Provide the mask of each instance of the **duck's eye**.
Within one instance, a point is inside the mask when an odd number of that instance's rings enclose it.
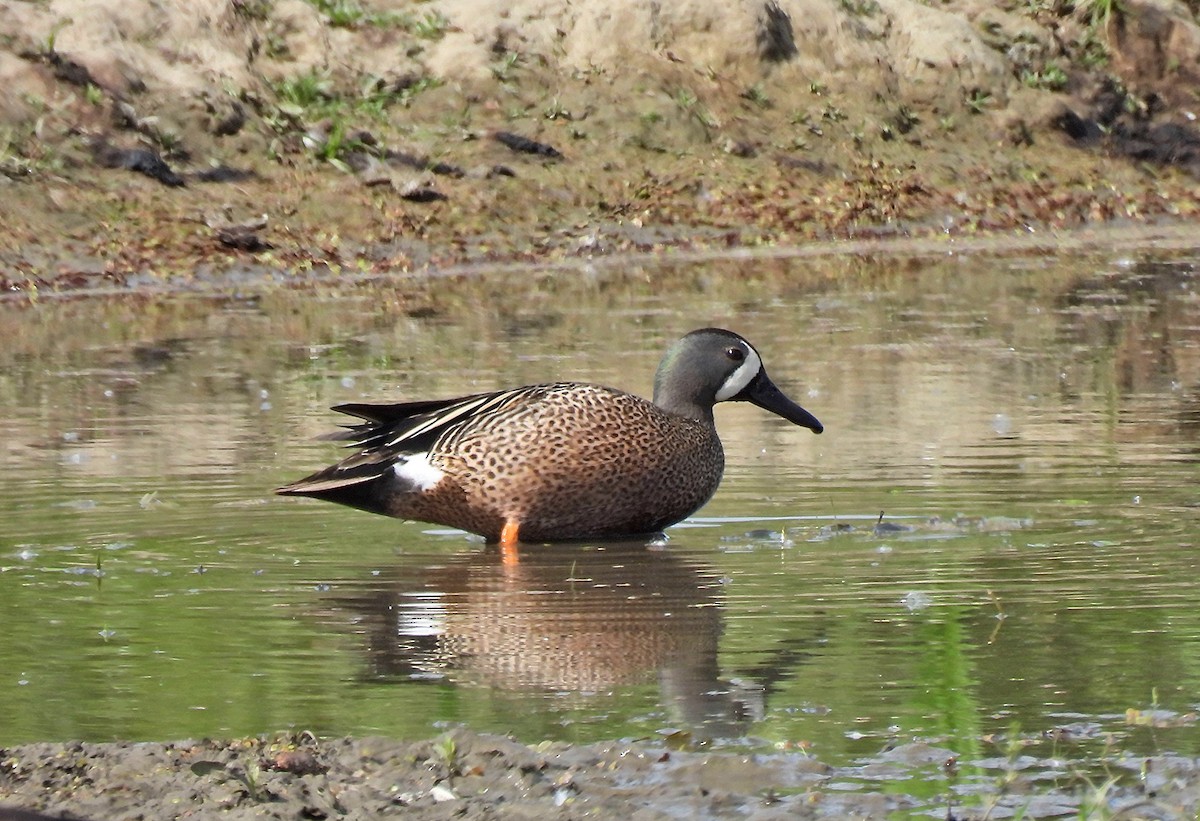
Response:
[[[745,351],[738,347],[731,347],[726,350],[726,354],[732,361],[740,362],[745,359]]]

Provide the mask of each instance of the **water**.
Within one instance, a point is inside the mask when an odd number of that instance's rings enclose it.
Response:
[[[459,724],[534,741],[650,737],[737,747],[804,749],[831,763],[850,763],[892,744],[921,738],[976,758],[998,754],[993,738],[1047,733],[1088,750],[1200,752],[1192,711],[1200,705],[1200,604],[1195,536],[1200,502],[1200,302],[1196,251],[889,255],[748,259],[558,271],[521,271],[217,298],[189,294],[1,305],[0,401],[4,430],[0,547],[0,745],[36,740],[231,737],[280,729],[422,737]],[[747,405],[717,410],[729,464],[718,497],[661,545],[601,544],[527,551],[516,569],[466,535],[270,494],[270,489],[336,459],[336,447],[312,440],[341,420],[326,407],[339,402],[444,396],[564,377],[604,382],[647,394],[662,348],[685,330],[711,324],[737,328],[758,346],[773,380],[827,424],[820,438]]]

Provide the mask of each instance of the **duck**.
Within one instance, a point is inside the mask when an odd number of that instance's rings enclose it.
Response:
[[[722,402],[748,402],[819,435],[824,428],[815,416],[786,396],[769,378],[758,350],[739,334],[719,327],[693,330],[668,347],[656,371],[652,401],[615,388],[583,382],[545,383],[450,398],[392,403],[346,403],[332,409],[360,420],[325,438],[348,442],[356,451],[339,462],[276,490],[279,495],[317,498],[382,515],[458,528],[514,552],[517,545],[595,539],[629,539],[658,534],[699,510],[715,494],[724,472],[724,451],[715,425],[714,406]]]

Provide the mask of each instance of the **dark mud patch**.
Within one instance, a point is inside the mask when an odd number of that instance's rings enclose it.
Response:
[[[1064,109],[1055,120],[1055,124],[1078,145],[1101,150],[1111,155],[1160,167],[1178,167],[1200,179],[1200,131],[1191,120],[1163,121],[1156,119],[1162,106],[1161,97],[1152,96],[1143,101],[1130,96],[1127,91],[1114,83],[1108,81],[1096,92],[1086,113],[1082,115],[1071,109]]]
[[[922,742],[895,744],[850,766],[833,767],[792,748],[754,753],[677,750],[679,739],[575,745],[557,742],[528,746],[507,738],[458,730],[433,740],[405,742],[376,738],[320,740],[308,733],[231,741],[183,741],[168,743],[40,743],[0,750],[0,808],[0,818],[20,818],[19,809],[60,817],[119,819],[208,817],[294,819],[402,817],[420,819],[562,818],[717,819],[940,817],[949,819],[1089,817],[1192,818],[1200,806],[1200,761],[1172,754],[1143,757],[1113,754],[1101,770],[1084,770],[1061,753],[1049,758],[1030,754],[1037,739],[997,740],[1008,752],[968,760],[947,748]]]

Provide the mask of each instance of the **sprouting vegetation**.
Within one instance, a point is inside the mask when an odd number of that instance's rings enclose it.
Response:
[[[304,0],[325,16],[331,26],[351,29],[363,27],[395,28],[407,31],[419,39],[430,40],[440,39],[450,27],[449,19],[436,10],[419,15],[409,12],[384,11],[369,9],[357,0]],[[241,4],[248,7],[242,16],[252,16],[255,9],[274,0],[240,0]]]
[[[452,734],[447,733],[434,741],[432,745],[438,763],[451,771],[457,770],[458,765],[458,751],[456,742]]]
[[[43,48],[44,53],[49,54],[55,53],[58,34],[63,29],[71,25],[74,21],[70,18],[63,18],[56,22],[51,28],[44,41]]]
[[[1044,23],[1067,17],[1072,18],[1082,24],[1074,41],[1063,43],[1072,61],[1085,69],[1098,69],[1107,65],[1110,58],[1109,39],[1112,23],[1126,11],[1120,0],[1026,0],[1022,7],[1025,14]],[[1033,87],[1055,90],[1062,88],[1060,81],[1065,79],[1056,68],[1024,71],[1020,75],[1023,82]]]
[[[515,78],[516,72],[522,62],[522,58],[519,52],[513,51],[509,51],[500,59],[491,65],[490,69],[493,77],[502,83],[507,83],[512,82]]]
[[[572,116],[570,111],[563,104],[558,98],[554,98],[543,110],[543,117],[548,120],[571,120]]]
[[[418,95],[441,84],[437,79],[428,76],[391,79],[367,77],[356,90],[348,90],[338,83],[327,69],[315,69],[280,80],[273,87],[277,100],[274,113],[264,113],[265,122],[279,135],[302,134],[304,143],[315,157],[328,161],[339,167],[341,159],[347,152],[365,149],[365,126],[374,123],[388,123],[388,110],[395,106],[406,106]]]
[[[876,0],[839,0],[839,5],[842,9],[851,14],[857,16],[871,16],[880,13],[881,8]]]
[[[356,0],[305,0],[326,17],[330,24],[335,27],[354,28],[365,26],[387,27],[391,26],[404,27],[411,19],[407,16],[399,13],[370,11]]]
[[[838,107],[829,103],[821,109],[821,119],[830,122],[843,122],[848,118],[846,113]]]
[[[16,179],[58,169],[63,166],[63,157],[53,146],[52,142],[44,141],[41,134],[45,114],[34,121],[0,127],[0,175]],[[40,101],[27,99],[31,107],[44,108]]]
[[[449,27],[449,20],[438,11],[432,11],[418,18],[411,19],[403,26],[411,33],[421,39],[434,40],[440,39]]]
[[[772,104],[769,96],[761,83],[756,83],[745,90],[739,95],[744,99],[749,101],[760,108],[770,108]]]
[[[323,117],[347,117],[360,115],[375,119],[383,119],[388,108],[394,105],[407,105],[418,95],[440,85],[440,80],[427,76],[401,78],[397,80],[369,77],[361,85],[357,92],[346,92],[338,87],[329,71],[324,69],[315,69],[282,79],[274,85],[280,112],[290,118],[311,120]]]
[[[276,84],[274,90],[280,102],[280,108],[288,113],[302,114],[304,110],[333,102],[336,98],[329,72],[315,69],[304,73],[285,78]]]
[[[1094,29],[1106,30],[1114,17],[1122,13],[1123,9],[1119,0],[1080,0],[1074,4],[1074,13],[1085,21],[1088,25]]]
[[[232,0],[231,6],[235,15],[246,20],[263,21],[268,19],[274,7],[274,0]]]
[[[672,95],[677,108],[685,115],[688,120],[698,125],[703,132],[706,140],[711,138],[711,132],[720,126],[717,119],[708,108],[701,104],[698,97],[692,90],[685,87],[680,87]]]
[[[988,92],[982,89],[972,89],[968,94],[965,102],[969,111],[974,114],[981,114],[992,104],[993,100],[992,95]]]
[[[1028,87],[1054,91],[1064,90],[1068,82],[1068,76],[1061,66],[1053,62],[1049,62],[1041,69],[1022,72],[1021,77],[1022,82]]]

